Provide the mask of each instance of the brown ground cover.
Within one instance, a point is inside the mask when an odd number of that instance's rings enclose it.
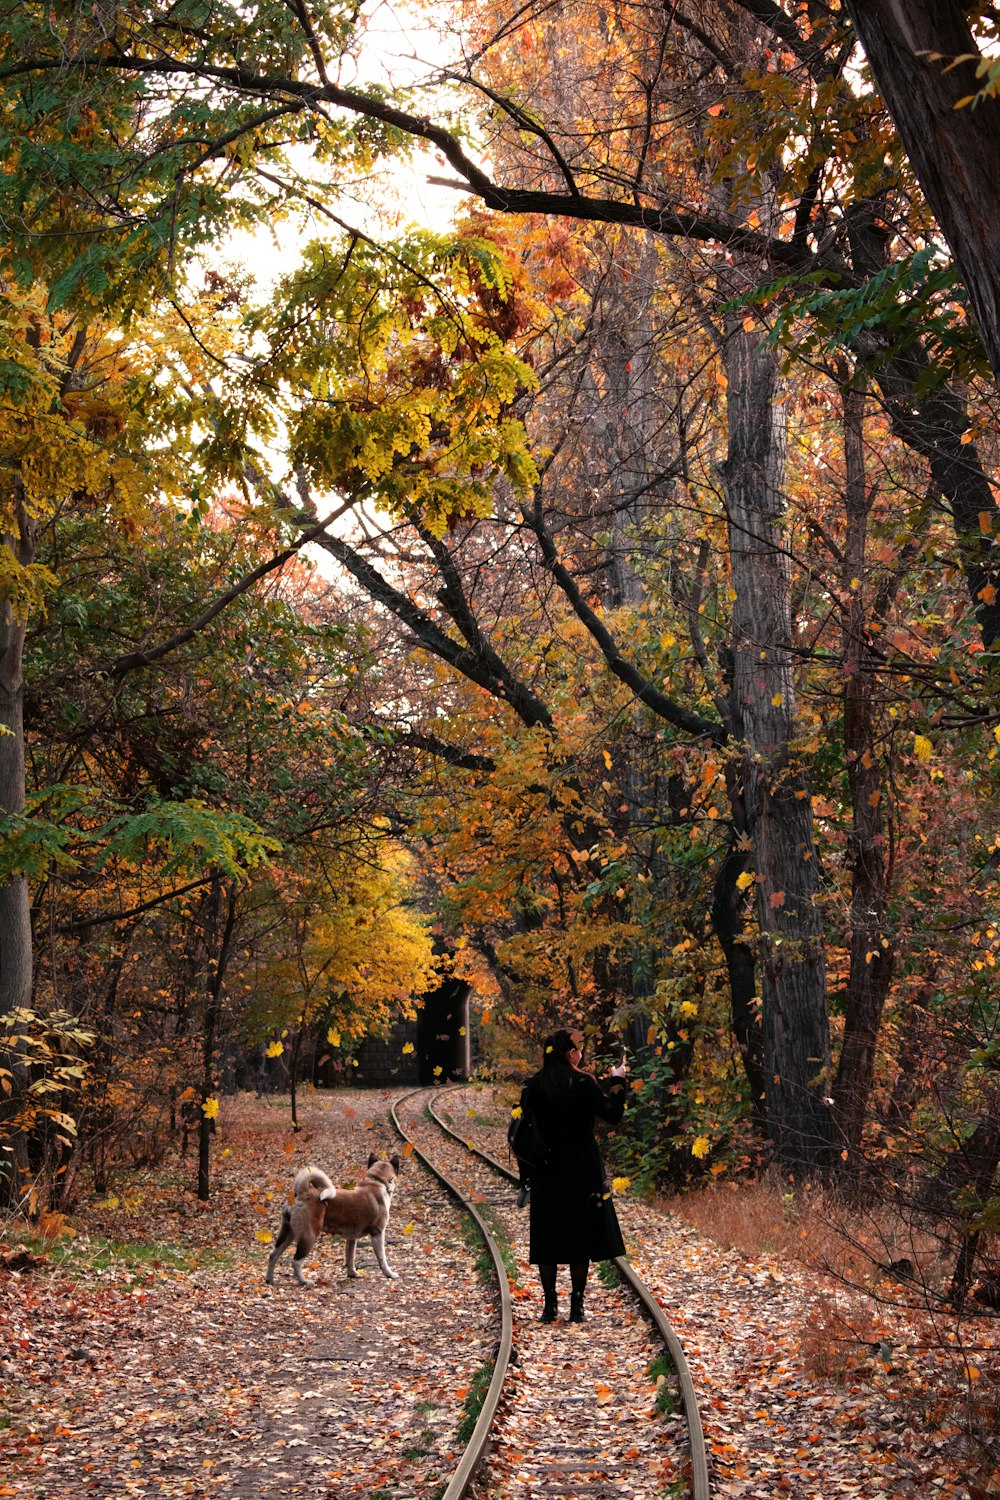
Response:
[[[983,1440],[1000,1392],[1000,1325],[995,1318],[946,1316],[930,1310],[917,1284],[908,1288],[878,1273],[877,1259],[891,1254],[901,1227],[848,1215],[822,1194],[795,1204],[774,1184],[741,1184],[658,1204],[637,1202],[625,1189],[616,1195],[631,1259],[660,1299],[684,1345],[699,1390],[712,1459],[714,1495],[750,1500],[786,1495],[801,1500],[855,1497],[859,1500],[978,1500],[1000,1492],[1000,1472],[992,1475]],[[505,1160],[509,1087],[491,1093],[473,1089],[452,1093],[449,1108],[475,1142]]]
[[[295,1284],[288,1254],[278,1265],[273,1289],[262,1284],[269,1245],[295,1170],[313,1161],[341,1184],[361,1175],[370,1152],[399,1149],[387,1115],[388,1095],[340,1092],[306,1102],[303,1132],[293,1136],[281,1101],[223,1100],[214,1146],[212,1199],[203,1207],[193,1198],[194,1163],[169,1160],[162,1170],[121,1180],[110,1196],[82,1204],[62,1237],[34,1250],[30,1263],[0,1272],[0,1494],[55,1500],[138,1495],[256,1497],[273,1494],[332,1494],[351,1500],[389,1492],[400,1500],[437,1493],[451,1469],[466,1394],[495,1340],[493,1311],[450,1203],[428,1174],[408,1160],[397,1192],[387,1243],[398,1281],[383,1278],[366,1243],[358,1249],[362,1281],[345,1280],[342,1244],[325,1237],[306,1268],[318,1284],[307,1292]],[[3,1246],[16,1253],[21,1243],[8,1231]]]

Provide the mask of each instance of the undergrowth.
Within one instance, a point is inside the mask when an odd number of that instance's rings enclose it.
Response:
[[[493,1278],[493,1264],[480,1230],[471,1216],[463,1215],[460,1221],[460,1232],[467,1249],[474,1255],[474,1270],[482,1282],[489,1283]]]
[[[158,1271],[189,1271],[212,1267],[228,1267],[235,1264],[234,1255],[207,1247],[193,1249],[166,1243],[146,1243],[114,1240],[96,1236],[55,1237],[24,1233],[9,1241],[54,1269],[98,1272],[111,1271],[122,1274]]]
[[[611,1290],[618,1288],[622,1283],[622,1277],[615,1262],[611,1260],[598,1261],[597,1272],[598,1278],[603,1286]]]
[[[502,1221],[493,1207],[478,1205],[478,1211],[496,1245],[512,1288],[519,1286],[519,1269],[514,1252]],[[476,1256],[474,1267],[476,1272],[485,1284],[493,1281],[493,1262],[476,1221],[468,1214],[461,1219],[461,1234],[466,1247]]]
[[[679,1392],[676,1387],[676,1370],[668,1355],[662,1352],[654,1357],[648,1368],[649,1379],[657,1386],[654,1404],[656,1412],[662,1415],[674,1415],[679,1411],[681,1405]]]
[[[470,1440],[485,1400],[493,1374],[493,1363],[489,1362],[481,1366],[473,1375],[463,1406],[463,1417],[457,1432],[457,1442],[464,1445]]]

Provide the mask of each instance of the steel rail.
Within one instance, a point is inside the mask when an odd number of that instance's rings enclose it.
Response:
[[[654,1324],[667,1349],[676,1370],[688,1433],[692,1475],[692,1500],[710,1500],[710,1484],[706,1441],[693,1378],[683,1347],[655,1296],[625,1257],[616,1257],[613,1262],[622,1278],[633,1292]],[[438,1117],[433,1098],[426,1108],[439,1128],[513,1184],[519,1184],[518,1174],[482,1148],[475,1146]]]
[[[440,1500],[463,1500],[484,1456],[510,1364],[513,1345],[513,1308],[508,1276],[498,1247],[490,1230],[472,1202],[426,1155],[404,1129],[396,1113],[397,1107],[428,1090],[421,1088],[410,1092],[392,1103],[389,1113],[393,1124],[402,1139],[412,1147],[413,1152],[475,1222],[482,1236],[494,1269],[500,1296],[501,1330],[491,1380],[475,1425],[460,1461],[442,1495]]]

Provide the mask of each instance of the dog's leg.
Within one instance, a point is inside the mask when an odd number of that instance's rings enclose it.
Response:
[[[386,1257],[384,1240],[385,1230],[378,1232],[373,1232],[370,1237],[376,1259],[384,1275],[390,1279],[398,1279],[398,1274],[389,1267]]]
[[[315,1284],[305,1277],[302,1269],[304,1261],[316,1244],[316,1238],[308,1221],[304,1224],[300,1223],[296,1239],[296,1246],[292,1264],[298,1283],[305,1288]]]
[[[265,1279],[265,1284],[271,1284],[276,1263],[292,1238],[292,1233],[290,1225],[290,1211],[286,1208],[283,1212],[279,1234],[269,1257]]]
[[[346,1244],[346,1271],[348,1279],[358,1279],[360,1275],[355,1266],[355,1255],[357,1240],[353,1238],[348,1238]]]

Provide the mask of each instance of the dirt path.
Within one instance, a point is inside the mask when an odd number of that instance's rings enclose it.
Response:
[[[262,1284],[268,1249],[292,1177],[300,1165],[316,1162],[341,1184],[361,1175],[370,1153],[400,1149],[388,1118],[389,1095],[339,1093],[304,1106],[302,1134],[291,1135],[285,1109],[272,1102],[224,1101],[214,1148],[215,1189],[208,1209],[196,1209],[190,1191],[193,1163],[147,1175],[86,1216],[90,1234],[173,1247],[130,1267],[123,1252],[105,1270],[83,1269],[96,1245],[78,1239],[67,1263],[0,1273],[0,1494],[53,1500],[140,1495],[254,1497],[289,1494],[336,1495],[339,1500],[412,1500],[437,1494],[449,1475],[467,1388],[496,1343],[493,1314],[454,1209],[429,1174],[408,1160],[396,1195],[386,1246],[399,1280],[383,1278],[366,1243],[358,1248],[362,1281],[345,1280],[342,1244],[325,1237],[305,1269],[318,1283],[308,1292],[296,1286],[287,1254],[278,1264],[273,1289]]]

